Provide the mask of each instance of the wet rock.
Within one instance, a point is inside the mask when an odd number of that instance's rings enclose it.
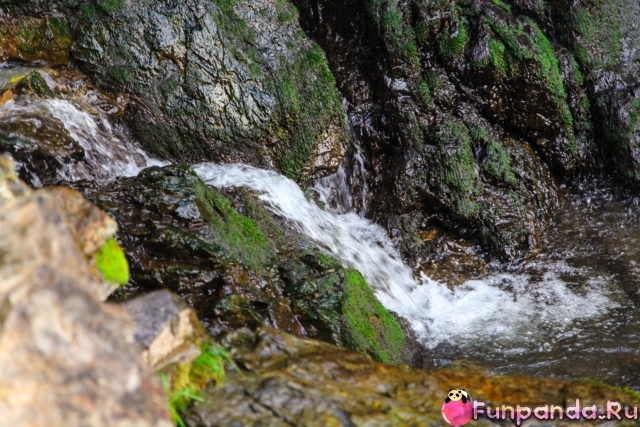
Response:
[[[499,5],[489,2],[466,3],[455,9],[424,2],[414,2],[412,8],[390,1],[384,10],[373,10],[370,4],[348,7],[329,1],[320,3],[297,2],[305,29],[316,37],[328,53],[339,87],[347,100],[347,114],[360,144],[366,171],[360,179],[352,173],[349,181],[354,193],[368,187],[364,206],[357,207],[374,220],[400,232],[399,242],[404,256],[413,261],[430,257],[442,242],[436,240],[424,241],[419,236],[436,226],[443,235],[467,239],[499,255],[511,257],[534,247],[556,204],[554,185],[548,166],[561,173],[572,173],[583,166],[584,160],[578,151],[571,113],[556,51],[541,29],[529,18],[509,14]],[[531,99],[519,96],[523,92],[533,93]],[[347,170],[359,170],[354,163]]]
[[[317,341],[297,338],[272,329],[264,328],[254,332],[240,330],[230,335],[226,341],[237,364],[242,368],[241,372],[228,372],[225,383],[219,387],[206,389],[203,402],[196,402],[184,417],[188,425],[213,426],[303,425],[308,426],[374,426],[443,425],[440,409],[449,389],[463,387],[468,391],[473,399],[488,405],[558,405],[565,407],[574,404],[576,399],[596,405],[603,412],[609,399],[632,406],[638,401],[637,395],[600,384],[584,381],[569,382],[561,380],[506,376],[492,376],[473,366],[458,365],[431,371],[410,369],[405,366],[391,366],[378,364],[358,354]],[[490,420],[480,417],[479,422],[493,425]],[[570,425],[593,425],[586,421]]]
[[[128,2],[100,2],[80,6],[77,2],[60,0],[40,3],[27,7],[19,2],[9,2],[0,7],[10,14],[56,10],[65,11],[74,37],[73,60],[103,88],[130,95],[132,102],[123,117],[148,151],[157,156],[174,160],[206,160],[243,161],[276,168],[294,179],[306,180],[334,172],[344,154],[348,137],[341,102],[322,50],[303,34],[297,22],[297,10],[286,2],[271,0],[232,3],[191,0],[185,2],[153,1],[143,6]]]
[[[18,16],[11,18],[4,17],[0,19],[0,62],[11,60],[16,60],[28,63],[44,63],[50,66],[57,66],[66,64],[69,60],[72,41],[69,27],[65,18],[58,15],[46,15],[42,17]]]
[[[123,244],[130,257],[132,278],[130,283],[113,298],[125,299],[138,293],[163,288],[173,290],[192,306],[214,336],[236,328],[270,326],[298,335],[318,338],[368,354],[375,359],[389,363],[398,363],[402,358],[403,348],[409,344],[397,319],[381,306],[359,272],[344,268],[338,261],[323,254],[295,230],[289,229],[262,206],[255,196],[246,190],[235,190],[222,193],[205,185],[190,167],[184,165],[146,169],[137,178],[122,178],[104,187],[77,183],[88,196],[117,219]]]
[[[640,88],[637,77],[640,73],[640,51],[637,47],[640,42],[640,5],[633,1],[619,0],[610,2],[599,3],[584,1],[568,4],[563,8],[569,13],[559,14],[556,18],[561,35],[567,40],[584,75],[584,85],[588,92],[591,109],[594,113],[594,126],[597,136],[595,140],[611,174],[617,176],[621,181],[637,190],[640,182],[638,149],[639,143],[638,119],[640,108]]]
[[[0,202],[0,251],[3,255],[0,265],[0,296],[2,315],[0,319],[0,387],[3,396],[0,403],[4,423],[17,426],[113,425],[130,426],[170,426],[165,397],[158,380],[141,362],[138,349],[133,339],[133,327],[129,318],[120,307],[101,303],[106,288],[114,288],[102,280],[82,249],[90,248],[94,238],[87,225],[98,216],[94,211],[84,218],[80,211],[85,208],[71,190],[53,192],[49,190],[31,191],[14,176],[11,160],[3,155],[1,159]],[[67,205],[75,212],[67,212]]]
[[[0,88],[12,92],[12,98],[0,112],[0,148],[13,156],[18,166],[17,174],[34,188],[44,185],[59,184],[83,178],[109,180],[116,173],[126,173],[127,169],[134,170],[136,164],[144,164],[144,157],[141,153],[132,154],[129,143],[118,129],[113,127],[110,120],[116,119],[124,107],[124,99],[110,97],[88,82],[88,78],[73,67],[54,69],[43,67],[10,66],[0,69]]]
[[[146,365],[156,370],[160,370],[170,364],[189,362],[196,358],[200,353],[200,343],[206,340],[207,336],[202,325],[198,319],[195,312],[190,308],[176,295],[164,290],[149,293],[122,303],[124,308],[131,317],[135,326],[134,338],[145,348],[142,357]]]

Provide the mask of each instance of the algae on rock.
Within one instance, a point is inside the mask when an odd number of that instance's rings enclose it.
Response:
[[[124,248],[131,256],[131,282],[119,292],[118,299],[161,287],[173,289],[192,305],[207,324],[210,332],[217,336],[239,327],[274,326],[297,335],[318,338],[368,354],[374,359],[390,363],[399,363],[406,344],[402,329],[394,315],[384,309],[359,273],[345,268],[336,260],[323,254],[295,230],[286,227],[282,221],[268,212],[249,190],[227,190],[222,192],[204,184],[189,166],[183,165],[146,169],[136,178],[122,178],[104,187],[84,189],[88,196],[118,219]]]
[[[277,168],[293,179],[304,181],[329,174],[337,169],[348,141],[346,122],[335,83],[322,51],[304,35],[297,23],[295,7],[286,2],[271,0],[250,2],[190,0],[169,6],[159,0],[149,1],[142,7],[114,0],[105,1],[99,5],[106,12],[88,16],[77,14],[68,17],[77,39],[72,53],[75,61],[103,87],[115,92],[130,95],[130,105],[123,115],[135,135],[150,153],[167,159],[188,161],[205,160],[245,161],[260,166]]]

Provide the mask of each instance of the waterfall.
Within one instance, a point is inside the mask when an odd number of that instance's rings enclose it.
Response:
[[[363,217],[367,210],[367,200],[369,189],[365,176],[365,170],[364,159],[361,148],[357,143],[352,148],[354,151],[353,157],[348,158],[353,161],[348,164],[343,161],[340,165],[337,171],[333,174],[316,180],[314,188],[320,196],[320,201],[338,213],[357,212]]]
[[[5,137],[16,139],[18,145],[25,148],[39,145],[52,152],[62,166],[57,171],[57,176],[61,181],[71,182],[83,179],[99,181],[107,181],[122,176],[135,176],[144,168],[155,165],[161,166],[169,163],[152,158],[113,126],[105,114],[94,108],[62,99],[43,99],[35,98],[25,105],[11,101],[0,109],[0,121],[6,128],[13,129]],[[46,130],[44,138],[60,139],[52,142],[54,146],[52,150],[33,140],[34,136]],[[75,150],[69,144],[75,144],[82,149],[83,154],[80,159],[69,160],[62,153]],[[25,128],[29,129],[26,135],[21,130]]]
[[[625,328],[624,324],[639,325],[640,319],[628,320],[637,310],[620,295],[617,280],[599,269],[565,261],[573,249],[569,248],[532,266],[524,266],[516,272],[500,269],[454,288],[414,271],[405,264],[382,227],[364,218],[367,196],[365,162],[358,146],[353,146],[349,163],[342,166],[336,174],[315,184],[321,203],[307,197],[297,184],[275,172],[241,164],[202,163],[193,166],[199,176],[210,185],[221,188],[242,186],[255,191],[265,206],[315,243],[319,249],[361,272],[383,305],[406,320],[426,346],[433,349],[434,357],[471,357],[483,364],[510,371],[513,366],[539,370],[545,366],[553,374],[560,353],[563,358],[581,344],[604,354],[620,346],[605,333],[598,333],[599,326],[605,324],[610,328]],[[107,182],[121,176],[135,176],[145,167],[168,164],[149,156],[99,110],[76,100],[34,98],[26,105],[12,101],[0,108],[0,120],[7,142],[16,144],[16,151],[51,142],[52,147],[40,146],[49,155],[56,156],[60,164],[57,174],[60,181],[89,180]],[[612,229],[608,222],[594,219],[590,227]],[[585,365],[584,371],[591,372],[594,365]],[[590,337],[588,344],[582,344],[583,337]],[[626,247],[638,247],[633,240]],[[613,321],[611,313],[620,313]],[[599,259],[600,254],[588,254]],[[630,336],[620,335],[624,341]]]
[[[352,212],[340,213],[322,209],[313,201],[308,199],[296,183],[275,172],[241,164],[226,164],[200,163],[193,168],[207,184],[220,188],[242,186],[257,192],[261,201],[274,213],[286,219],[294,227],[314,241],[322,250],[361,272],[383,305],[407,320],[428,347],[434,347],[445,342],[456,344],[469,340],[492,340],[533,341],[536,346],[548,338],[544,334],[536,336],[537,331],[573,331],[572,325],[577,320],[599,315],[615,304],[603,293],[604,281],[595,279],[578,293],[571,290],[558,274],[548,271],[540,279],[524,274],[499,273],[485,278],[469,281],[454,290],[423,275],[416,276],[403,262],[383,228]]]

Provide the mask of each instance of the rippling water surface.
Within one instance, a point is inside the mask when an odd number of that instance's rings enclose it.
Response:
[[[500,373],[517,373],[568,378],[590,378],[640,389],[640,260],[640,213],[637,199],[615,197],[603,191],[589,191],[567,196],[554,225],[547,233],[541,247],[541,253],[508,269],[510,275],[529,277],[530,282],[552,287],[560,283],[585,299],[581,301],[569,301],[566,305],[566,322],[548,322],[538,320],[549,315],[543,304],[533,310],[524,310],[523,315],[530,319],[529,325],[522,330],[491,339],[469,337],[439,344],[435,349],[437,353],[435,363],[441,364],[457,358],[472,359]],[[578,309],[592,314],[574,319],[571,311]],[[563,302],[566,297],[558,294],[558,301]],[[528,338],[518,340],[518,334]],[[602,309],[593,311],[600,304]]]

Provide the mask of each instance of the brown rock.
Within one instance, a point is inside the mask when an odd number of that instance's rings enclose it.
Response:
[[[227,343],[237,364],[243,368],[242,372],[228,371],[225,382],[221,387],[206,389],[203,400],[195,403],[185,418],[192,425],[217,427],[230,426],[362,426],[374,427],[439,426],[446,425],[439,412],[450,388],[465,388],[473,400],[494,408],[504,405],[536,407],[546,405],[556,405],[566,409],[579,400],[583,406],[596,405],[600,414],[605,413],[609,401],[634,408],[640,404],[637,393],[589,381],[564,381],[559,379],[493,375],[479,368],[465,364],[452,365],[438,370],[411,369],[402,365],[385,365],[375,362],[363,355],[319,341],[299,338],[271,328],[261,328],[256,331],[240,330],[228,337]],[[570,420],[543,422],[553,426],[585,426],[602,424],[600,420]],[[505,425],[480,415],[477,425]]]
[[[135,343],[131,320],[121,307],[100,303],[106,284],[96,277],[71,226],[74,220],[59,200],[61,193],[48,190],[31,191],[13,175],[10,158],[3,156],[0,160],[0,409],[2,425],[21,426],[171,426],[166,399],[158,378],[140,360],[140,349]]]
[[[5,18],[0,19],[0,61],[6,61],[11,59],[23,61],[29,63],[45,63],[51,66],[63,65],[68,62],[72,42],[70,31],[65,18],[49,15],[40,18],[22,16],[9,19]]]
[[[144,347],[143,358],[147,365],[159,370],[168,365],[174,363],[190,362],[200,354],[200,344],[206,340],[206,333],[194,310],[189,307],[176,295],[166,290],[159,290],[125,302],[123,306],[133,319],[135,326],[135,339]]]

